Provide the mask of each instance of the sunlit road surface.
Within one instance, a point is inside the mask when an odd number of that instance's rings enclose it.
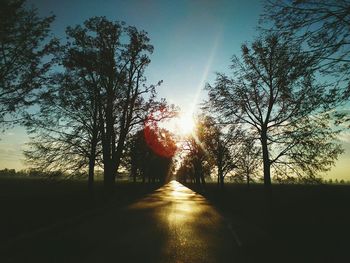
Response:
[[[204,197],[194,192],[176,181],[172,181],[159,189],[153,194],[132,205],[130,208],[135,211],[146,211],[153,213],[154,221],[160,231],[164,232],[164,242],[160,248],[161,253],[160,262],[235,262],[235,252],[237,245],[227,227],[226,223],[218,213],[207,201]]]
[[[12,262],[166,262],[186,263],[207,262],[241,262],[239,257],[237,241],[228,227],[224,219],[208,202],[204,197],[175,181],[171,181],[150,195],[123,209],[112,209],[98,216],[88,219],[76,226],[38,237],[33,241],[28,240],[27,245],[18,249],[18,253],[12,256]]]

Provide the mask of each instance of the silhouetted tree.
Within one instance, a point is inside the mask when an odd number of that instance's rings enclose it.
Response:
[[[337,76],[337,80],[344,89],[344,93],[337,96],[343,95],[344,100],[350,96],[350,13],[350,2],[347,0],[321,0],[317,1],[311,0],[294,1],[288,0],[265,0],[265,11],[262,17],[264,21],[272,21],[276,24],[274,30],[280,33],[293,36],[293,40],[303,44],[307,48],[304,52],[311,53],[318,59],[318,66],[322,73],[331,74]],[[345,119],[350,117],[344,116]]]
[[[191,161],[188,157],[188,159],[185,159],[182,161],[180,166],[176,172],[176,179],[183,183],[187,183],[189,179],[189,182],[194,183],[195,181],[192,164],[191,165]]]
[[[86,169],[88,170],[88,184],[90,189],[92,189],[94,178],[95,163],[100,152],[98,112],[97,97],[97,87],[82,76],[79,66],[78,69],[71,61],[72,57],[68,56],[63,58],[63,63],[66,72],[56,75],[57,85],[48,91],[46,95],[41,97],[40,111],[34,116],[27,118],[27,125],[28,129],[34,136],[29,144],[30,148],[25,151],[25,156],[30,164],[38,169],[44,170],[55,170],[59,169],[69,171],[76,173]]]
[[[255,145],[256,141],[247,137],[241,141],[239,145],[235,146],[239,148],[239,150],[236,156],[235,178],[241,178],[242,180],[247,182],[247,186],[249,187],[251,182],[254,178],[259,177],[259,173],[261,166],[261,149]]]
[[[336,139],[336,133],[330,126],[331,116],[329,112],[336,104],[336,89],[330,89],[326,86],[316,83],[314,76],[315,58],[302,51],[300,46],[290,43],[288,39],[280,38],[273,34],[269,34],[256,40],[250,47],[246,44],[242,46],[242,60],[234,55],[232,62],[233,77],[218,73],[215,84],[213,85],[208,84],[209,102],[214,111],[219,112],[226,122],[234,125],[243,124],[249,132],[255,133],[261,144],[265,187],[269,187],[271,183],[271,167],[278,171],[281,165],[287,167],[289,172],[300,176],[305,175],[313,178],[318,171],[326,171],[331,166],[342,151],[340,145],[333,143]]]
[[[210,157],[210,159],[216,167],[217,171],[218,184],[223,188],[224,186],[224,180],[226,175],[233,170],[236,166],[234,157],[232,155],[233,152],[231,148],[236,146],[233,144],[240,134],[237,129],[233,126],[225,133],[223,132],[223,128],[219,126],[219,124],[215,122],[213,118],[208,116],[202,116],[199,121],[197,125],[202,126],[201,132],[198,136],[198,138]]]
[[[169,174],[172,163],[172,159],[177,149],[175,141],[169,131],[156,127],[151,127],[147,126],[142,130],[138,131],[133,138],[130,149],[131,174],[135,183],[137,175],[141,176],[144,183],[147,177],[149,182],[156,182],[154,181],[164,182],[167,178]]]
[[[36,9],[25,9],[25,0],[6,0],[1,1],[0,12],[0,125],[10,124],[20,120],[14,118],[25,109],[35,103],[40,95],[40,90],[49,80],[47,75],[54,61],[49,55],[55,51],[57,47],[57,41],[50,38],[49,34],[50,30],[50,24],[54,21],[54,16],[43,18],[39,17]]]
[[[195,183],[198,185],[205,185],[205,176],[210,175],[210,171],[212,168],[214,162],[209,152],[205,143],[206,139],[210,140],[209,139],[210,127],[206,126],[202,120],[198,118],[193,132],[184,139],[183,151],[185,154],[183,158],[183,162],[185,162],[187,167],[192,167],[193,174]]]
[[[71,63],[79,73],[79,77],[84,79],[90,85],[96,88],[96,103],[98,111],[99,135],[101,139],[102,155],[102,161],[104,169],[104,183],[109,188],[114,182],[116,173],[120,165],[127,138],[131,131],[143,123],[152,112],[166,107],[165,101],[155,101],[156,86],[161,84],[147,86],[145,83],[144,70],[150,62],[148,55],[153,52],[153,48],[149,43],[149,39],[146,32],[140,31],[133,27],[127,27],[122,23],[109,21],[103,17],[94,17],[86,20],[83,26],[67,27],[68,43],[68,53]]]
[[[63,67],[58,73],[53,74],[50,89],[43,95],[40,112],[37,116],[27,119],[27,124],[33,134],[39,135],[31,144],[32,148],[26,154],[29,161],[38,167],[46,167],[46,169],[55,169],[65,167],[70,170],[88,169],[89,186],[92,186],[96,162],[103,164],[105,186],[110,189],[114,182],[117,171],[124,157],[125,143],[131,134],[146,122],[157,121],[172,115],[172,106],[168,106],[165,100],[156,101],[156,85],[149,86],[145,84],[144,70],[150,61],[147,55],[154,49],[148,43],[149,39],[144,31],[139,32],[133,27],[127,27],[121,23],[109,21],[103,17],[94,17],[86,21],[83,26],[67,27],[67,43],[61,47],[57,59]]]

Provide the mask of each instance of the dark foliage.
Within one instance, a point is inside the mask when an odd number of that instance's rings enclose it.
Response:
[[[261,143],[261,148],[264,171],[264,182],[267,187],[271,184],[271,168],[273,168],[276,176],[305,176],[314,180],[318,172],[327,171],[342,151],[340,145],[334,143],[337,133],[331,125],[333,119],[330,111],[335,109],[336,105],[341,102],[336,95],[338,90],[316,82],[314,75],[315,57],[303,52],[299,45],[275,34],[267,34],[253,42],[250,46],[242,45],[242,58],[233,57],[231,67],[233,71],[232,77],[218,73],[215,84],[206,86],[209,93],[209,106],[216,112],[220,113],[221,118],[232,125],[241,125]]]
[[[40,18],[35,9],[26,9],[24,0],[6,0],[1,1],[0,12],[0,110],[0,125],[4,127],[15,123],[21,121],[20,114],[26,109],[37,102],[43,88],[50,80],[48,74],[54,61],[50,55],[57,51],[57,41],[50,36],[50,24],[54,21],[54,16],[44,18]]]

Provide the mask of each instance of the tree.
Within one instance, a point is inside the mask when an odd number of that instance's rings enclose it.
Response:
[[[165,100],[156,101],[156,88],[160,83],[156,85],[146,85],[144,74],[145,67],[151,62],[147,55],[153,51],[146,33],[118,22],[111,22],[103,17],[93,17],[84,22],[84,26],[68,27],[66,31],[67,35],[67,43],[61,46],[59,55],[56,59],[63,66],[61,72],[52,75],[53,80],[49,90],[41,96],[42,100],[40,112],[36,118],[28,118],[28,125],[35,132],[40,131],[41,135],[32,145],[32,150],[27,152],[30,161],[54,168],[64,165],[72,169],[79,169],[88,167],[89,175],[89,186],[93,181],[95,162],[102,163],[104,170],[104,181],[107,188],[111,188],[124,155],[125,143],[130,135],[147,121],[155,121],[171,116],[171,106],[168,106]]]
[[[294,41],[301,43],[307,48],[306,52],[311,53],[318,58],[318,65],[322,73],[336,75],[339,83],[343,82],[345,87],[343,95],[344,100],[350,96],[350,17],[349,12],[350,6],[350,2],[346,0],[321,0],[317,1],[311,0],[294,1],[288,0],[267,0],[265,3],[265,11],[262,17],[264,21],[273,21],[275,25],[274,30],[280,33],[293,36]]]
[[[160,182],[164,182],[168,177],[172,163],[172,159],[176,152],[177,147],[172,135],[166,129],[155,127],[145,126],[143,130],[138,131],[133,138],[129,152],[130,158],[131,174],[135,183],[138,173],[142,178],[143,183],[148,177],[148,182],[154,182],[157,180]]]
[[[192,164],[191,165],[191,160],[188,158],[184,158],[176,172],[176,179],[183,183],[187,183],[189,179],[191,183],[194,183],[195,181]]]
[[[220,113],[227,123],[234,125],[241,124],[260,141],[262,152],[264,179],[265,186],[269,187],[271,183],[271,167],[280,171],[280,166],[285,166],[288,171],[300,176],[316,177],[317,172],[328,170],[342,151],[340,145],[334,143],[336,135],[330,124],[332,118],[330,112],[337,105],[336,95],[338,90],[334,88],[330,89],[326,86],[316,83],[314,76],[314,68],[315,58],[303,52],[300,46],[296,45],[289,41],[274,34],[269,34],[256,40],[251,46],[242,45],[242,61],[235,55],[232,60],[233,77],[218,73],[215,84],[207,86],[209,97],[209,103],[213,110]]]
[[[256,143],[252,138],[247,137],[240,143],[242,144],[235,146],[239,148],[239,152],[236,156],[236,161],[235,178],[239,177],[242,181],[246,180],[248,188],[250,186],[250,182],[252,181],[254,177],[259,177],[259,170],[261,166],[261,149],[255,145]]]
[[[145,31],[139,31],[133,27],[126,27],[122,24],[117,22],[111,22],[102,17],[95,17],[86,21],[83,27],[68,28],[68,32],[71,37],[76,40],[73,44],[82,52],[81,55],[92,50],[95,54],[95,58],[93,62],[93,70],[97,77],[94,81],[97,81],[100,89],[99,98],[99,106],[100,130],[102,141],[102,149],[104,169],[104,181],[106,186],[109,187],[114,183],[115,175],[119,167],[123,153],[125,142],[128,135],[133,126],[142,122],[149,113],[151,108],[157,103],[154,102],[156,85],[146,86],[145,83],[144,70],[150,62],[148,55],[153,51],[153,47],[149,43],[149,39]],[[146,93],[149,99],[145,101],[144,96]]]
[[[220,128],[218,123],[216,123],[212,117],[206,116],[202,116],[201,120],[198,125],[202,127],[201,132],[198,136],[198,140],[200,140],[203,146],[206,150],[217,170],[218,183],[222,189],[224,186],[224,180],[227,174],[233,170],[236,166],[234,157],[232,155],[233,152],[231,147],[235,147],[234,143],[236,142],[238,137],[239,137],[240,133],[236,127],[232,126],[230,130],[226,134],[223,132],[223,128]]]
[[[14,119],[11,119],[36,102],[42,88],[49,80],[47,74],[54,62],[49,55],[55,52],[57,41],[54,39],[50,39],[50,24],[54,21],[54,16],[43,18],[38,17],[36,9],[25,10],[25,0],[6,0],[1,2],[0,15],[0,108],[0,124],[3,125],[14,123]]]
[[[202,119],[198,118],[195,125],[194,131],[189,135],[185,137],[182,150],[184,154],[182,162],[184,164],[183,168],[189,170],[193,171],[192,175],[194,180],[197,185],[205,185],[205,176],[210,174],[210,171],[213,165],[212,157],[209,153],[207,148],[205,142],[209,137],[209,127],[205,125]]]
[[[131,131],[141,125],[152,113],[158,110],[164,112],[167,108],[165,100],[156,101],[156,88],[161,82],[156,85],[146,85],[146,79],[144,75],[144,70],[150,62],[148,55],[152,53],[153,48],[149,43],[149,39],[146,32],[138,30],[134,27],[127,27],[124,23],[108,21],[105,17],[93,17],[84,22],[83,26],[68,27],[66,31],[68,40],[64,53],[63,65],[72,74],[72,78],[81,80],[79,87],[89,91],[88,93],[94,106],[93,116],[97,118],[98,136],[101,143],[102,157],[105,187],[109,188],[113,185],[117,171],[120,165],[125,147],[125,143]],[[82,99],[80,103],[86,103]]]
[[[28,116],[26,120],[26,124],[30,133],[35,135],[29,144],[30,149],[26,150],[25,154],[27,161],[38,169],[44,170],[62,170],[69,171],[73,174],[79,173],[83,170],[88,169],[88,185],[90,190],[92,190],[94,179],[94,174],[95,164],[100,152],[100,146],[99,142],[100,136],[99,129],[97,101],[97,87],[88,82],[86,79],[82,78],[79,70],[76,70],[72,63],[67,63],[72,59],[68,56],[62,60],[65,67],[65,72],[61,74],[56,74],[56,85],[47,91],[46,95],[41,97],[40,110],[35,116]]]

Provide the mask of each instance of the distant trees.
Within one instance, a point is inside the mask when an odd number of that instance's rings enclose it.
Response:
[[[198,116],[193,132],[187,136],[184,140],[183,150],[185,154],[183,163],[184,165],[184,170],[188,170],[189,174],[193,177],[194,182],[198,185],[205,185],[206,181],[204,177],[209,176],[215,161],[215,156],[209,153],[209,148],[207,144],[211,143],[212,150],[217,150],[216,143],[215,141],[219,139],[218,134],[214,133],[219,131],[214,128],[215,127],[211,127],[210,119],[203,116]],[[221,142],[218,143],[221,145]]]
[[[5,168],[0,170],[0,177],[27,177],[50,178],[54,179],[59,178],[57,179],[67,178],[68,176],[72,177],[77,178],[81,177],[83,175],[81,173],[77,173],[73,175],[68,175],[64,173],[65,172],[59,170],[53,171],[45,171],[33,169],[28,169],[16,171],[15,169],[9,169]]]
[[[236,160],[235,167],[235,174],[234,178],[240,182],[246,181],[248,188],[251,182],[256,178],[260,178],[261,158],[261,149],[256,144],[255,140],[248,137],[244,138],[241,137],[242,141],[236,146],[238,149],[235,160]]]
[[[231,172],[236,166],[234,153],[236,152],[232,148],[237,146],[234,144],[239,136],[239,132],[233,125],[228,132],[224,133],[223,128],[219,126],[219,124],[215,122],[213,118],[209,116],[202,116],[202,117],[198,125],[202,127],[201,132],[198,139],[201,141],[202,145],[205,149],[210,157],[210,160],[217,170],[217,174],[218,182],[223,189],[224,185],[224,180],[227,174]]]
[[[183,183],[189,183],[187,182],[194,183],[195,183],[195,179],[192,165],[190,159],[185,157],[182,161],[176,172],[176,176],[177,180]]]
[[[330,111],[336,104],[337,88],[330,89],[320,84],[316,83],[314,75],[315,57],[303,52],[300,46],[274,34],[267,34],[253,42],[251,46],[242,45],[242,60],[234,55],[231,67],[233,71],[232,77],[218,73],[214,85],[207,84],[209,104],[213,111],[218,112],[225,121],[234,125],[240,124],[251,133],[256,135],[261,145],[263,165],[264,183],[267,187],[271,184],[271,166],[275,171],[295,174],[301,176],[315,177],[317,172],[327,170],[342,151],[341,147],[333,142],[336,140],[336,133],[329,124],[332,119]]]
[[[176,144],[171,134],[166,130],[161,128],[145,126],[145,128],[137,132],[133,137],[131,142],[131,146],[129,150],[131,175],[135,183],[137,177],[141,177],[144,183],[148,178],[148,182],[165,182],[170,174],[173,158],[177,149]]]
[[[193,133],[189,135],[184,139],[183,152],[184,154],[181,165],[178,170],[177,175],[179,179],[185,181],[189,179],[197,184],[205,185],[205,177],[210,175],[212,173],[216,173],[218,183],[222,188],[224,185],[224,180],[227,174],[228,174],[236,167],[232,149],[232,143],[234,140],[235,131],[232,130],[228,132],[224,133],[220,126],[215,122],[213,118],[207,115],[198,115]]]
[[[49,55],[55,52],[57,47],[57,41],[50,37],[50,24],[54,21],[54,16],[40,18],[35,9],[31,9],[27,10],[24,6],[25,0],[6,0],[1,2],[0,15],[0,125],[11,124],[20,112],[37,102],[38,97],[42,88],[49,80],[47,73],[50,71],[53,61]]]

